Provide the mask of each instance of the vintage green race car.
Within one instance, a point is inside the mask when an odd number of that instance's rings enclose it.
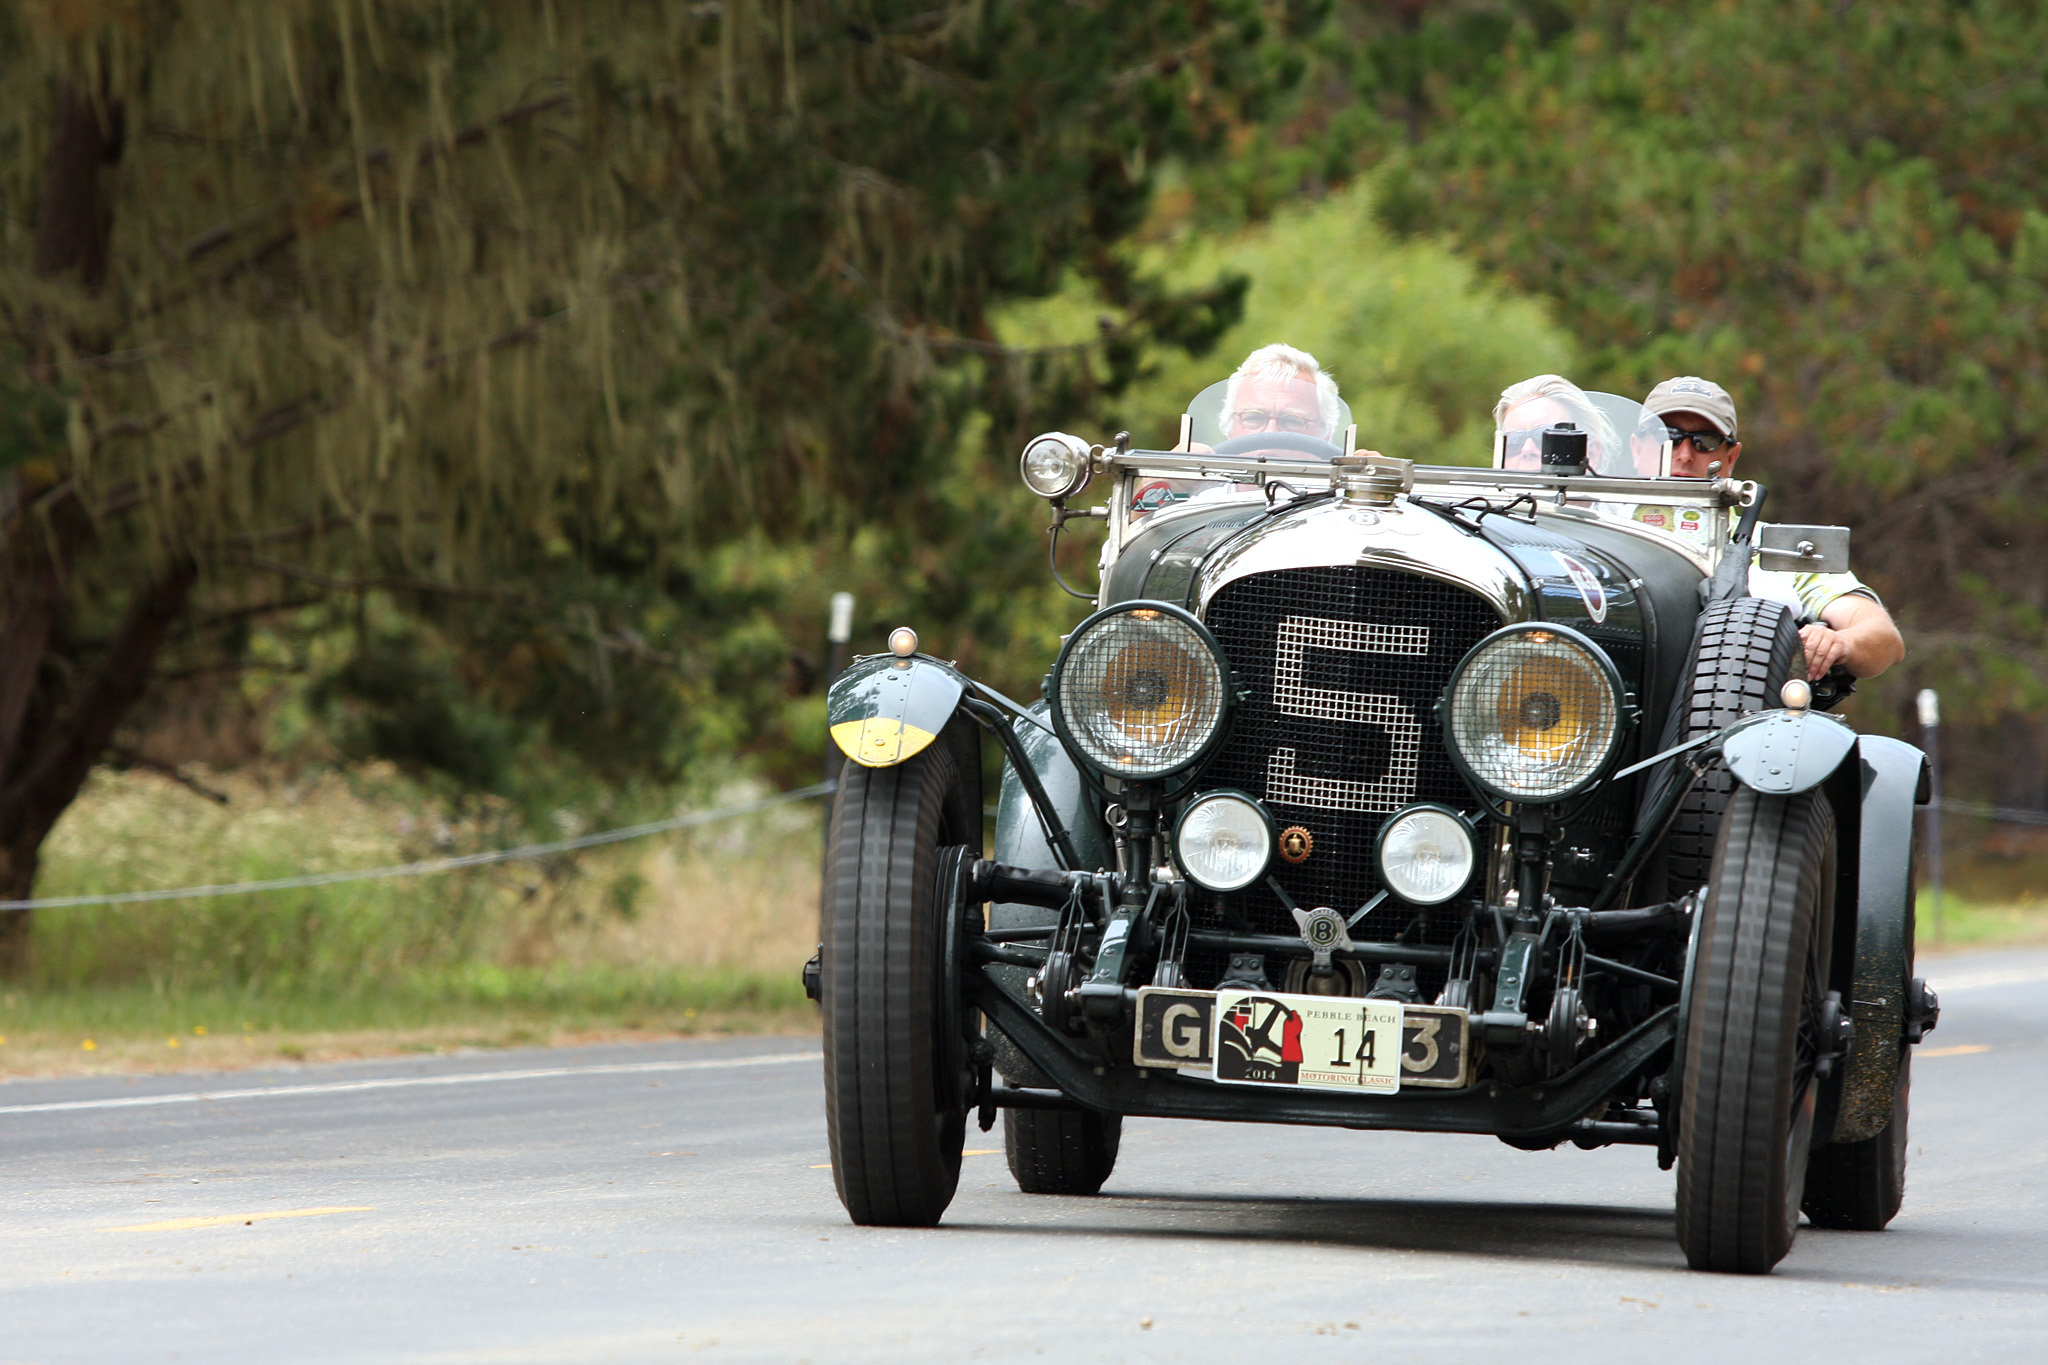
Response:
[[[1734,481],[1588,474],[1583,433],[1551,427],[1539,469],[1416,467],[1303,433],[1221,439],[1211,389],[1190,410],[1174,453],[1046,435],[1025,450],[1024,481],[1068,519],[1107,523],[1097,609],[1065,637],[1035,705],[1008,700],[896,631],[890,653],[858,660],[830,691],[830,733],[846,758],[830,826],[819,953],[804,974],[823,1010],[828,1119],[836,1187],[856,1223],[933,1225],[953,1197],[967,1125],[1002,1113],[1010,1168],[1025,1191],[1092,1195],[1111,1173],[1125,1115],[1489,1134],[1522,1148],[1640,1143],[1677,1170],[1678,1238],[1694,1267],[1762,1273],[1789,1250],[1802,1207],[1821,1226],[1879,1229],[1897,1212],[1904,1182],[1908,1047],[1935,1023],[1935,999],[1912,974],[1914,817],[1927,777],[1918,749],[1850,730],[1805,681],[1796,607],[1750,593],[1750,567],[1846,569],[1846,531],[1757,524],[1763,489]],[[984,856],[983,745],[1005,756],[992,856]],[[1098,477],[1111,483],[1107,506],[1077,511],[1067,503]]]

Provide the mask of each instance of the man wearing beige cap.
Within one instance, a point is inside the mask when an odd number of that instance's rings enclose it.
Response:
[[[1773,572],[1752,566],[1750,590],[1754,596],[1785,601],[1812,621],[1800,630],[1810,679],[1818,682],[1838,663],[1856,677],[1876,676],[1904,657],[1903,638],[1876,594],[1851,573],[1832,574]],[[1723,386],[1696,376],[1679,376],[1655,385],[1643,403],[1648,413],[1663,420],[1672,446],[1671,474],[1680,477],[1730,477],[1741,452],[1735,403]]]
[[[1643,403],[1647,413],[1662,419],[1673,445],[1671,474],[1682,478],[1730,477],[1741,450],[1737,437],[1736,408],[1730,395],[1720,385],[1698,377],[1684,376],[1665,380],[1654,387]]]

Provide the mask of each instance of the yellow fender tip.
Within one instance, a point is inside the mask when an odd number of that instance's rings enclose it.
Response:
[[[877,768],[892,766],[907,760],[931,744],[936,737],[934,733],[889,718],[872,717],[845,721],[830,727],[830,734],[837,747],[851,760],[863,766]]]

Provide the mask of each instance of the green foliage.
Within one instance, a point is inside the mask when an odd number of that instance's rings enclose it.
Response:
[[[60,446],[64,436],[66,411],[58,397],[46,388],[29,382],[17,373],[0,377],[0,475],[32,459],[48,459],[51,451]]]
[[[815,1027],[816,1013],[793,971],[662,971],[619,966],[510,968],[473,965],[441,969],[412,969],[377,978],[327,979],[280,988],[274,983],[163,986],[149,983],[77,986],[27,983],[0,991],[0,1073],[46,1074],[102,1065],[143,1070],[247,1066],[280,1057],[294,1061],[371,1053],[545,1044],[563,1037],[586,1041],[591,1031],[648,1030],[669,1033],[757,1031],[791,1033]],[[83,1040],[92,1040],[94,1052],[81,1052]]]
[[[1309,350],[1336,377],[1358,423],[1361,443],[1391,455],[1436,463],[1483,463],[1488,459],[1489,412],[1501,387],[1528,374],[1570,368],[1573,347],[1542,305],[1482,281],[1472,267],[1437,241],[1395,243],[1374,218],[1371,188],[1362,182],[1320,202],[1289,207],[1265,223],[1231,234],[1183,227],[1144,258],[1159,279],[1181,286],[1212,278],[1240,278],[1247,283],[1243,313],[1206,356],[1164,351],[1131,388],[1103,406],[1108,417],[1143,442],[1171,446],[1188,399],[1221,379],[1255,347],[1278,340]],[[1102,304],[1078,279],[1051,301],[1020,305],[1005,315],[1004,333],[1038,345],[1083,334]]]
[[[283,711],[328,725],[342,754],[382,754],[499,793],[555,780],[669,779],[694,756],[752,752],[781,776],[810,776],[821,739],[812,711],[825,595],[843,587],[862,593],[865,633],[916,616],[964,657],[1035,677],[1018,634],[1058,624],[1023,574],[1039,540],[978,463],[1008,449],[1033,412],[1082,401],[1163,346],[1202,347],[1238,314],[1234,285],[1164,288],[1117,250],[1145,213],[1159,166],[1210,159],[1299,72],[1287,53],[1314,9],[1262,0],[1160,6],[728,0],[708,7],[611,0],[495,5],[418,0],[227,0],[207,7],[48,2],[0,29],[0,75],[21,97],[0,112],[0,198],[39,209],[0,217],[0,360],[35,388],[0,433],[0,458],[38,469],[11,504],[19,524],[64,509],[78,539],[51,553],[69,597],[33,714],[62,717],[126,604],[166,561],[198,562],[198,612],[170,646],[172,672],[207,674],[313,648],[361,598],[379,598],[340,658],[307,663],[324,686]],[[1069,353],[1014,355],[992,339],[989,310],[1051,289],[1078,268],[1115,301],[1100,376]],[[111,228],[104,262],[47,260],[37,214],[76,200]],[[279,613],[338,593],[336,613],[305,625]],[[103,150],[63,155],[80,113]]]
[[[316,687],[312,700],[341,712],[331,728],[344,751],[354,758],[389,757],[415,768],[441,771],[466,786],[482,790],[500,787],[510,764],[513,737],[504,715],[478,703],[453,674],[449,655],[426,646],[417,629],[405,628],[366,634],[359,648],[343,667]]]
[[[1581,0],[1551,17],[1517,5],[1497,59],[1454,86],[1429,114],[1421,140],[1393,156],[1382,213],[1402,231],[1448,232],[1511,285],[1551,296],[1586,353],[1577,379],[1631,394],[1672,373],[1706,373],[1731,387],[1743,412],[1743,473],[1770,483],[1776,516],[1853,524],[1858,568],[1900,616],[1912,653],[1909,665],[1877,689],[1902,705],[1906,689],[1928,682],[1950,687],[1960,721],[2048,705],[2039,623],[2048,600],[2048,476],[2041,433],[2048,424],[2042,220],[2048,168],[2033,152],[2048,135],[2048,90],[2038,77],[2048,18],[2030,6],[1753,0],[1650,6]]]
[[[1203,155],[1276,78],[1261,54],[1284,41],[1252,0],[1215,6],[730,4],[690,9],[635,0],[483,7],[393,0],[361,6],[248,1],[151,12],[147,23],[66,11],[20,32],[0,65],[16,90],[51,72],[96,85],[108,114],[132,129],[109,176],[113,250],[104,290],[87,294],[30,274],[24,222],[13,222],[4,319],[21,353],[68,378],[69,472],[91,506],[139,485],[148,496],[101,535],[221,559],[245,537],[304,525],[349,530],[306,544],[311,558],[389,558],[444,576],[525,566],[537,543],[582,548],[715,539],[764,519],[829,531],[872,515],[948,447],[946,410],[929,378],[972,352],[992,302],[1045,291],[1141,220],[1153,166],[1168,155]],[[22,100],[4,130],[18,154],[0,161],[10,201],[35,202],[46,111]],[[1166,336],[1201,330],[1179,310],[1154,306]]]

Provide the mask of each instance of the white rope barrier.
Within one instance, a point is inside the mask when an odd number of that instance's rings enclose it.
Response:
[[[627,841],[722,820],[828,795],[834,787],[832,783],[819,783],[769,797],[567,839],[486,852],[424,860],[384,867],[310,874],[266,880],[167,889],[0,901],[0,911],[130,904],[242,895],[397,877],[432,875],[471,867],[526,860]],[[1940,810],[2012,823],[2048,825],[2048,813],[1950,799],[1940,802]]]
[[[486,852],[417,861],[393,866],[311,874],[257,881],[167,889],[0,901],[0,911],[129,904],[252,894],[376,879],[428,875],[504,862],[527,860],[636,839],[761,811],[826,795],[834,788],[832,783],[820,783],[769,797],[567,839]]]
[[[1996,822],[2048,826],[2048,811],[1998,806],[1944,797],[1929,805],[1942,811],[1985,818]]]

